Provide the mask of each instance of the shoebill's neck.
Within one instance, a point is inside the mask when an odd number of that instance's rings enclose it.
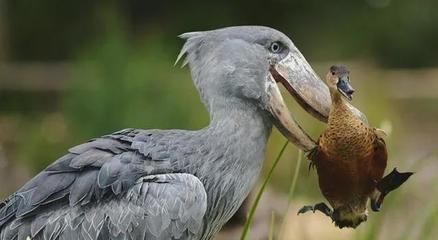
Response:
[[[215,234],[220,228],[234,213],[242,203],[254,186],[257,180],[263,165],[266,144],[272,128],[272,124],[267,114],[262,110],[253,104],[233,99],[223,99],[209,106],[211,121],[209,126],[202,130],[204,145],[210,149],[210,153],[202,161],[198,175],[206,188],[209,204],[205,218],[213,222],[204,228],[204,233]]]

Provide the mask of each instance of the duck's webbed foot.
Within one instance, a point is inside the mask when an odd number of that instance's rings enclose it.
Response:
[[[376,212],[379,211],[384,199],[387,194],[396,189],[400,187],[413,173],[414,172],[398,172],[396,168],[394,168],[392,172],[387,175],[380,181],[376,184],[376,188],[380,193],[378,197],[376,198],[371,199],[371,206],[372,210]]]
[[[331,218],[332,218],[333,210],[324,203],[322,202],[320,203],[313,205],[315,206],[308,205],[304,206],[298,211],[297,215],[308,212],[309,211],[313,211],[311,212],[315,213],[315,211],[319,211],[326,215],[327,216]]]

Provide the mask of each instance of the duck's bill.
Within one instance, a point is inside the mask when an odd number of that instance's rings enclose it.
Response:
[[[337,88],[340,93],[346,98],[350,101],[352,100],[352,96],[355,90],[352,87],[349,82],[347,78],[343,77],[344,78],[340,78],[337,84]]]
[[[270,97],[269,102],[269,109],[275,120],[275,125],[284,136],[298,147],[306,152],[312,150],[316,145],[315,143],[300,126],[291,115],[284,101],[279,89],[278,83],[282,83],[288,91],[305,110],[318,119],[322,121],[327,121],[331,103],[331,101],[328,88],[319,78],[301,54],[297,54],[293,56],[290,54],[280,62],[275,65],[271,66],[267,92]]]

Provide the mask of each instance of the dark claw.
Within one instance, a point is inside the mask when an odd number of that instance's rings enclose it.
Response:
[[[371,209],[375,212],[379,212],[380,210],[381,204],[379,204],[377,200],[373,199],[371,199],[370,206],[371,204]]]
[[[325,214],[326,216],[331,217],[332,217],[332,215],[333,211],[324,203],[319,203],[314,206],[314,213],[317,210]]]
[[[331,218],[332,218],[332,215],[333,211],[324,203],[319,203],[313,206],[309,206],[311,205],[304,206],[298,211],[298,215],[302,213],[307,213],[305,212],[311,211],[314,213],[316,212],[314,211],[319,211],[326,215],[327,216]]]
[[[392,191],[398,188],[405,182],[406,182],[413,173],[414,172],[406,172],[402,173],[398,172],[396,168],[394,168],[393,171],[386,176],[380,181],[376,184],[376,189],[380,192],[380,196],[377,200],[375,199],[371,200],[371,206],[372,210],[376,212],[380,211],[381,206],[386,195]]]
[[[313,207],[314,206],[309,205],[305,205],[307,206],[304,206],[300,209],[299,210],[297,214],[297,215],[305,213],[309,211],[310,211],[314,212]]]

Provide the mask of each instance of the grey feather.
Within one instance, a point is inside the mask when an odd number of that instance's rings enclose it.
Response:
[[[44,202],[48,197],[61,191],[67,188],[75,181],[76,177],[76,173],[67,173],[63,174],[47,174],[45,181],[40,182],[33,192],[30,200],[32,205],[33,206],[38,205]]]
[[[80,175],[82,176],[78,177],[72,185],[70,189],[69,202],[70,206],[72,207],[76,205],[81,202],[82,202],[83,205],[87,203],[91,200],[91,198],[95,191],[98,171],[93,169],[91,170],[85,171]]]
[[[93,167],[97,167],[101,166],[106,162],[110,160],[113,156],[111,153],[96,149],[91,149],[83,153],[72,158],[70,163],[69,166],[76,169],[80,169],[89,166]]]
[[[45,214],[41,214],[36,217],[35,218],[32,222],[31,224],[30,235],[31,238],[35,238],[45,227],[47,224],[48,219],[49,217],[47,213]]]
[[[187,32],[189,33],[184,33],[178,36],[181,38],[186,40],[186,42],[183,47],[178,56],[174,64],[175,66],[183,57],[183,56],[191,52],[201,43],[202,39],[202,36],[206,33],[202,32]],[[188,61],[187,57],[180,66],[183,67],[187,65]]]

